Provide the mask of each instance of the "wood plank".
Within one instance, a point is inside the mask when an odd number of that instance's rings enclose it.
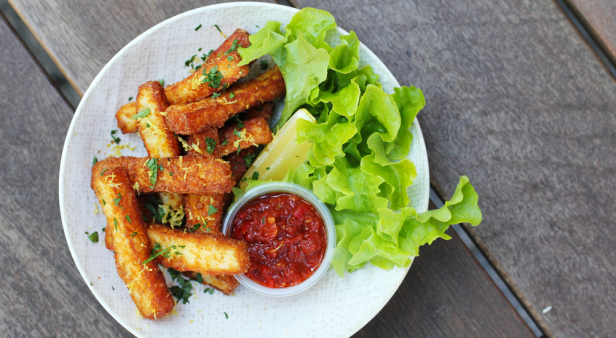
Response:
[[[0,273],[2,277],[0,281],[0,331],[4,337],[41,337],[45,336],[68,337],[83,336],[86,331],[88,336],[109,337],[130,337],[129,333],[125,330],[102,308],[88,289],[76,268],[66,244],[58,207],[58,176],[61,152],[65,135],[73,113],[66,101],[61,97],[38,65],[0,15],[0,109],[3,113],[3,122],[0,126],[0,141],[3,151],[0,161],[0,241]]]
[[[613,62],[616,63],[616,3],[612,0],[564,0],[583,22],[590,31],[595,36],[597,40],[608,53]]]
[[[77,1],[69,2],[58,0],[31,1],[25,0],[9,0],[12,6],[39,40],[80,95],[84,93],[91,82],[108,61],[122,48],[140,34],[155,25],[171,17],[196,8],[208,5],[227,2],[223,0],[196,0],[174,1],[139,0],[121,1]],[[264,2],[275,2],[272,0],[260,0]]]
[[[432,178],[447,192],[452,192],[460,174],[468,175],[479,193],[484,216],[483,224],[475,229],[476,239],[492,257],[510,283],[521,292],[532,312],[546,331],[560,337],[591,336],[609,336],[616,331],[616,276],[613,269],[616,265],[615,238],[613,194],[616,184],[616,84],[558,7],[550,0],[515,2],[505,0],[415,1],[402,0],[385,2],[368,0],[349,2],[298,0],[300,5],[321,8],[332,12],[342,28],[356,31],[361,40],[381,58],[402,84],[423,88],[427,104],[419,117],[427,144]],[[552,306],[552,311],[543,314],[542,309]]]
[[[353,337],[359,338],[370,337],[525,337],[536,337],[516,313],[455,233],[449,229],[448,234],[453,237],[450,241],[437,240],[432,245],[423,247],[398,291],[378,315]]]

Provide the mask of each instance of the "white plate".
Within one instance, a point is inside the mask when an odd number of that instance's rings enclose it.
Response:
[[[341,279],[331,269],[319,283],[304,293],[286,298],[270,298],[253,293],[239,286],[235,296],[225,296],[218,292],[213,295],[203,293],[203,286],[194,283],[195,296],[191,297],[190,304],[176,306],[177,316],[173,315],[157,321],[146,320],[140,317],[116,270],[112,253],[104,247],[102,230],[106,223],[103,214],[94,215],[96,198],[90,187],[91,168],[93,156],[102,159],[110,154],[110,131],[117,128],[114,112],[132,96],[136,96],[137,86],[149,80],[165,79],[166,83],[174,83],[189,74],[183,63],[201,47],[205,53],[218,46],[224,39],[212,25],[217,24],[228,36],[238,27],[254,33],[269,20],[281,21],[284,26],[298,10],[292,8],[273,4],[243,2],[209,6],[193,10],[164,21],[139,36],[122,49],[100,72],[86,92],[72,120],[64,146],[60,170],[59,189],[61,215],[68,245],[77,267],[91,291],[109,313],[130,332],[140,337],[177,337],[199,335],[217,336],[274,337],[284,336],[347,337],[356,332],[378,313],[396,291],[408,270],[396,268],[385,271],[370,265]],[[423,138],[417,119],[411,128],[414,137],[409,157],[417,167],[418,177],[410,189],[411,205],[421,212],[427,210],[429,189],[428,162]],[[362,45],[360,51],[361,66],[369,63],[380,77],[384,90],[391,93],[399,84],[387,68],[369,49]],[[122,149],[124,155],[147,156],[138,134],[120,135],[122,145],[129,143],[137,150]],[[89,241],[84,232],[98,231],[101,242],[94,244]],[[347,32],[338,28],[333,37],[337,42],[337,36]],[[200,23],[203,28],[194,31]],[[224,311],[230,318],[225,319]]]

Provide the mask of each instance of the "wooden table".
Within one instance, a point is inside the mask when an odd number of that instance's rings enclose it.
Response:
[[[479,193],[485,222],[468,232],[547,336],[607,336],[616,331],[616,274],[615,228],[611,223],[616,217],[612,192],[616,187],[616,83],[553,0],[521,1],[494,0],[426,1],[362,1],[292,0],[296,7],[312,6],[330,11],[342,28],[356,31],[361,40],[385,62],[401,84],[422,87],[428,104],[419,117],[427,144],[434,187],[445,197],[450,195],[460,174],[468,174]],[[9,337],[130,336],[96,301],[77,272],[66,245],[58,209],[58,168],[64,137],[74,110],[55,87],[4,17],[0,17],[0,107],[4,117],[0,134],[4,156],[0,157],[0,231],[1,253],[0,332]],[[424,247],[401,287],[381,313],[357,333],[357,337],[529,337],[535,336],[454,232],[449,231],[453,239]],[[79,93],[83,93],[98,72],[117,51],[146,29],[174,15],[218,1],[107,1],[11,0],[11,4]],[[614,15],[601,18],[597,36],[607,51],[614,43]],[[615,10],[611,1],[578,2],[579,12],[601,14],[603,9]]]

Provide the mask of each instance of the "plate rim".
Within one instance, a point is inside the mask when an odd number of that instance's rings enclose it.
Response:
[[[273,9],[289,11],[297,13],[300,9],[278,4],[249,1],[244,2],[230,2],[199,7],[176,15],[162,21],[143,32],[128,43],[113,56],[98,73],[86,90],[71,120],[66,136],[62,151],[58,182],[59,190],[59,205],[63,229],[66,241],[74,263],[86,285],[98,302],[107,312],[113,318],[128,331],[136,337],[146,337],[143,332],[138,331],[123,320],[101,297],[91,283],[82,267],[82,263],[76,252],[69,234],[65,212],[65,171],[69,148],[74,135],[76,124],[80,117],[87,101],[109,67],[113,64],[137,42],[165,25],[196,13],[209,10],[230,7],[249,7],[254,6],[269,7]],[[372,312],[367,314],[360,322],[344,334],[348,337],[352,336],[372,320],[385,306],[389,302],[404,280],[414,260],[412,256],[411,262],[397,282],[395,287]],[[424,137],[417,116],[412,123],[417,127],[420,137],[415,137],[412,141],[420,141],[420,147],[424,149],[423,156],[423,163],[428,182],[425,193],[426,199],[422,206],[422,210],[427,210],[429,202],[429,166]],[[387,66],[370,48],[360,41],[361,46],[375,59],[381,63],[386,73],[393,81],[394,87],[400,87],[399,83]],[[344,35],[349,34],[346,30],[337,25],[335,30]]]

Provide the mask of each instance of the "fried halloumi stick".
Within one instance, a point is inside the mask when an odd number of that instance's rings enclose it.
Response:
[[[268,102],[261,105],[253,107],[247,111],[246,111],[243,119],[245,121],[257,118],[262,118],[267,121],[269,121],[274,112],[274,102]]]
[[[218,98],[208,98],[192,103],[184,105],[171,105],[166,110],[168,127],[178,134],[187,135],[196,133],[210,127],[222,127],[229,118],[256,105],[274,100],[285,95],[285,84],[282,75],[277,66],[254,79],[237,84],[225,91]]]
[[[138,115],[145,115],[138,117],[139,125],[139,132],[143,141],[149,157],[156,158],[172,157],[181,155],[179,143],[173,132],[169,131],[165,122],[164,111],[169,105],[162,85],[157,81],[149,81],[139,87],[136,102]],[[183,196],[179,194],[167,193],[164,192],[159,194],[163,203],[168,205],[173,209],[179,209],[183,203]]]
[[[228,238],[220,234],[196,233],[191,233],[184,231],[171,229],[159,224],[153,224],[147,228],[148,237],[152,243],[158,243],[164,250],[168,250],[169,254],[158,256],[158,263],[166,267],[171,267],[178,271],[192,271],[207,275],[221,275],[242,274],[248,270],[250,263],[248,253],[247,244],[243,241]]]
[[[214,156],[214,152],[215,148],[219,143],[219,133],[217,128],[211,127],[197,133],[188,136],[188,141],[185,143],[183,143],[185,149],[188,153],[188,155]]]
[[[237,51],[237,47],[246,47],[250,46],[249,35],[245,30],[237,29],[233,34],[226,39],[220,47],[211,53],[203,66],[191,75],[179,82],[169,86],[164,90],[171,105],[185,104],[201,100],[232,85],[238,80],[248,74],[249,69],[249,65],[237,66],[241,59]]]
[[[213,287],[221,292],[226,295],[231,295],[237,287],[239,283],[235,277],[227,275],[212,276],[208,275],[202,275],[203,284],[209,286]],[[198,281],[196,272],[181,272],[188,278]]]
[[[137,102],[131,102],[122,106],[116,113],[117,124],[119,128],[123,134],[136,133],[139,129],[139,121],[131,118],[137,113]]]
[[[198,195],[219,194],[230,192],[234,184],[231,174],[231,169],[228,162],[218,159],[199,156],[183,156],[178,157],[155,159],[151,158],[119,157],[112,157],[98,162],[93,166],[92,171],[101,174],[112,168],[121,167],[128,169],[131,186],[139,193],[168,192],[183,194],[194,194]]]
[[[169,314],[175,306],[175,302],[166,284],[165,278],[154,260],[144,264],[150,257],[151,247],[144,223],[139,212],[138,202],[129,182],[127,169],[122,168],[112,168],[101,174],[97,171],[93,171],[91,185],[97,196],[107,220],[106,235],[106,245],[113,250],[118,274],[129,290],[129,294],[143,317],[149,319],[159,319]]]
[[[184,209],[186,216],[186,228],[196,232],[216,233],[220,233],[220,225],[222,216],[222,212],[224,208],[224,195],[220,194],[216,194],[214,195],[186,195],[184,199]]]

